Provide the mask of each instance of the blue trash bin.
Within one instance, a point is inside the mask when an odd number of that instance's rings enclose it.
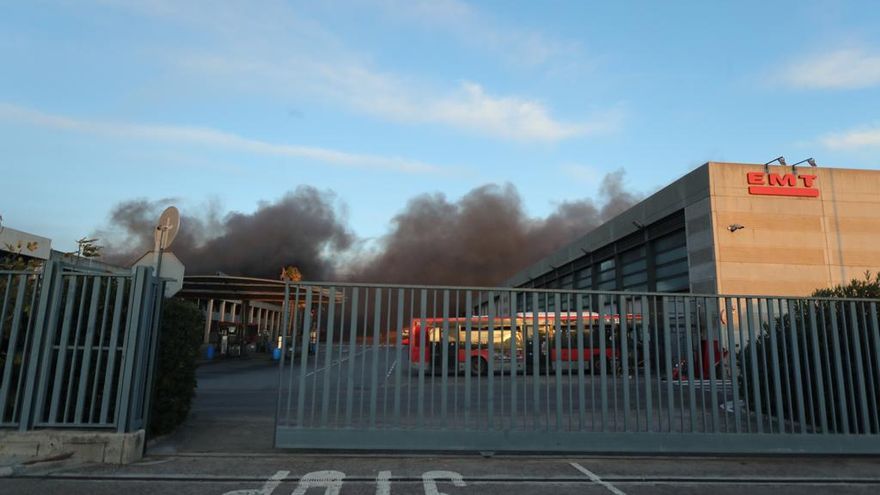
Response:
[[[213,344],[209,344],[206,349],[206,359],[209,360],[213,360],[215,355],[215,349]]]
[[[276,348],[273,349],[273,354],[272,352],[273,358],[273,360],[280,360],[281,356],[281,349],[276,347]]]

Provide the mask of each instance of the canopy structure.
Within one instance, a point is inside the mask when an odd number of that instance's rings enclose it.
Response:
[[[193,276],[184,276],[183,287],[176,296],[189,299],[206,299],[256,301],[275,303],[284,303],[285,293],[285,281],[222,275],[197,275]],[[306,290],[312,291],[312,302],[322,301],[326,302],[329,298],[328,288],[304,285],[299,285],[299,292],[292,285],[290,291],[290,299],[297,298],[296,304],[301,305],[305,303]],[[340,299],[341,294],[337,293],[336,300]]]

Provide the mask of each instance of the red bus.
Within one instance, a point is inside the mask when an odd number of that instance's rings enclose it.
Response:
[[[594,312],[542,313],[518,313],[515,318],[495,317],[489,329],[489,316],[413,319],[409,332],[410,362],[415,369],[423,368],[426,372],[442,373],[444,354],[447,360],[446,370],[460,374],[465,371],[465,363],[470,362],[472,374],[487,374],[491,361],[493,369],[504,372],[513,369],[511,361],[516,360],[518,369],[533,372],[536,347],[538,351],[539,372],[560,366],[564,369],[576,368],[578,361],[578,319],[581,319],[583,359],[586,366],[597,369],[601,362],[600,329],[604,326],[606,338],[605,348],[606,362],[619,362],[620,352],[616,343],[620,336],[620,315],[600,315]],[[641,321],[641,315],[625,315],[629,323]]]

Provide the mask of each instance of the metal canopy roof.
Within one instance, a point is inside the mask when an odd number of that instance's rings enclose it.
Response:
[[[285,291],[285,281],[222,275],[198,275],[194,276],[185,276],[182,289],[176,296],[189,299],[213,299],[236,300],[259,301],[283,303]],[[325,301],[328,297],[328,289],[319,287],[310,287],[316,302],[319,293]],[[305,298],[304,286],[300,286],[299,303],[303,302]],[[292,286],[290,293],[292,299],[295,292]]]

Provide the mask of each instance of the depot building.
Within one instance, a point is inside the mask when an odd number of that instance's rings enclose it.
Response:
[[[867,271],[880,272],[880,170],[871,170],[708,162],[555,253],[530,266],[506,282],[506,286],[585,290],[611,290],[743,295],[800,296],[861,277]]]

